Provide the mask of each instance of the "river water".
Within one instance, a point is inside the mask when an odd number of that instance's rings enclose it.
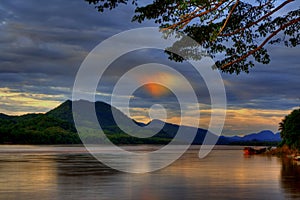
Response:
[[[85,151],[84,147],[68,146],[29,146],[1,145],[0,150],[0,199],[6,200],[15,199],[31,200],[50,199],[61,199],[65,200],[82,199],[86,200],[93,199],[135,199],[139,200],[172,199],[244,199],[300,199],[300,163],[289,159],[256,155],[244,157],[241,147],[217,146],[205,159],[198,159],[199,146],[194,146],[189,150],[178,160],[166,168],[155,172],[143,174],[129,174],[114,170],[102,164]],[[143,149],[153,150],[154,146],[142,146]],[[131,150],[140,150],[141,146],[131,146]]]

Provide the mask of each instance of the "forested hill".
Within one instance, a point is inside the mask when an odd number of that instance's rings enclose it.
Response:
[[[68,100],[45,114],[28,114],[20,116],[11,116],[0,113],[0,144],[77,144],[82,143],[75,128],[72,111],[72,101]],[[129,127],[126,128],[139,135],[139,131],[146,132],[141,128],[147,124],[137,122],[127,116],[119,110],[112,106],[103,102],[99,102],[93,103],[83,100],[74,102],[84,107],[87,106],[95,106],[96,114],[99,120],[101,127],[108,138],[115,144],[166,144],[170,142],[176,134],[180,126],[175,124],[165,123],[158,120],[152,121],[154,127],[164,123],[163,127],[155,136],[148,138],[136,138],[124,133],[117,125],[112,114],[112,110],[122,123],[127,124],[131,124],[128,122],[133,122],[141,127],[140,129]],[[278,134],[276,135],[269,131],[242,137],[229,137],[221,136],[218,141],[218,144],[238,144],[242,145],[245,144],[249,145],[254,144],[260,145],[277,143],[280,139]],[[181,127],[187,135],[192,132],[196,132],[196,136],[192,144],[202,144],[206,135],[209,134],[212,139],[218,137],[204,129],[185,126],[181,126]],[[86,128],[81,136],[85,142],[94,143],[99,139],[98,132],[91,128]],[[84,111],[81,113],[76,113],[76,115],[84,115]],[[186,137],[179,140],[185,141]],[[81,118],[85,121],[85,117]]]
[[[56,108],[44,114],[28,114],[20,116],[9,116],[4,114],[0,114],[0,143],[5,144],[75,144],[82,143],[76,131],[74,124],[72,110],[72,101],[67,100]],[[96,114],[100,120],[101,117],[100,124],[105,133],[112,142],[126,144],[140,144],[144,143],[151,144],[165,144],[169,142],[172,137],[162,131],[153,137],[144,139],[136,138],[130,136],[121,131],[115,122],[111,110],[113,109],[121,121],[132,121],[137,124],[144,126],[144,124],[135,122],[135,121],[129,118],[119,110],[103,102],[95,102]],[[83,136],[88,141],[92,143],[97,137],[94,130],[88,128]],[[91,102],[83,101],[78,101],[79,104],[91,104]]]

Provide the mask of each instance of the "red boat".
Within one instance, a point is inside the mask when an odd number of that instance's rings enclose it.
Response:
[[[245,147],[244,150],[244,155],[250,155],[261,154],[267,151],[267,148],[261,148],[257,149],[250,147]]]

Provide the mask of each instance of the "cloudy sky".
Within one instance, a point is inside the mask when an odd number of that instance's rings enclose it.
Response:
[[[30,112],[45,112],[57,106],[64,101],[72,98],[72,90],[76,75],[83,61],[92,49],[104,40],[125,30],[156,25],[151,22],[146,22],[142,24],[132,23],[133,7],[129,6],[121,6],[115,10],[101,14],[96,11],[93,5],[90,5],[83,0],[74,0],[70,1],[62,0],[43,1],[31,0],[3,0],[0,5],[0,112],[12,115],[18,115]],[[279,46],[268,47],[272,62],[268,65],[257,65],[247,74],[234,75],[222,74],[227,96],[227,115],[223,135],[240,135],[267,129],[277,131],[280,120],[293,109],[299,107],[300,71],[299,48],[287,48]],[[201,77],[190,70],[188,63],[175,63],[168,60],[166,55],[161,51],[147,49],[128,53],[115,60],[103,78],[103,83],[99,85],[96,95],[96,100],[107,101],[111,96],[116,82],[122,75],[133,67],[149,63],[159,63],[173,67],[188,78],[198,95],[201,119],[200,123],[202,127],[206,128],[209,122],[210,104],[209,94]],[[160,104],[167,108],[168,114],[168,121],[179,124],[180,108],[172,90],[154,85],[147,85],[143,88],[139,88],[132,94],[119,94],[120,99],[124,96],[131,97],[131,116],[136,119],[145,122],[149,120],[149,108],[154,104]],[[136,79],[141,84],[150,81],[166,81],[184,91],[183,85],[175,74],[168,71],[146,70],[142,76],[136,77],[132,75],[131,80]],[[190,113],[188,121],[194,121],[193,116],[197,116],[199,109],[193,109],[194,104],[185,104],[197,114]],[[152,109],[159,116],[162,112],[161,107],[157,106]]]

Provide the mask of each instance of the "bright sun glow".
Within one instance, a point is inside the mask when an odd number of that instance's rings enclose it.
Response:
[[[148,83],[150,84],[146,84],[144,87],[149,94],[154,97],[159,97],[169,94],[170,91],[165,87],[161,85],[154,83]]]
[[[139,82],[144,85],[145,90],[152,96],[155,97],[160,97],[166,95],[168,95],[170,92],[170,88],[169,88],[166,86],[173,87],[179,87],[177,86],[181,84],[176,84],[176,79],[177,81],[180,80],[178,77],[172,74],[163,72],[158,72],[154,73],[151,73],[146,76],[144,76],[141,78],[139,78]]]

